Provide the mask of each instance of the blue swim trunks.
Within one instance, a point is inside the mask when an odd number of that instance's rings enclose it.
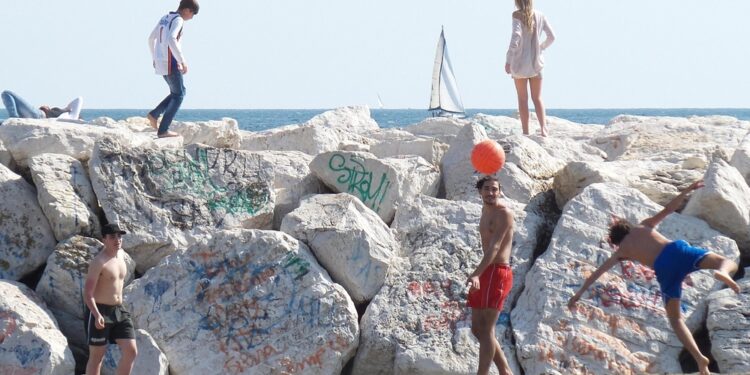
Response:
[[[672,298],[681,298],[682,288],[682,282],[687,275],[699,269],[698,265],[703,258],[708,254],[708,251],[701,248],[690,246],[685,240],[677,240],[666,245],[654,261],[654,269],[656,276],[661,288],[661,292],[665,303]]]

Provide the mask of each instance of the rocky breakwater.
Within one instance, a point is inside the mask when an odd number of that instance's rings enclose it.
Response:
[[[101,223],[118,222],[128,231],[123,246],[137,269],[125,292],[126,306],[134,315],[140,354],[136,362],[137,374],[473,374],[478,360],[478,343],[470,332],[471,310],[466,308],[466,278],[482,257],[477,227],[482,208],[474,183],[479,177],[468,160],[472,146],[486,138],[497,140],[506,149],[507,165],[496,174],[503,186],[503,200],[513,211],[515,219],[512,265],[515,282],[495,328],[498,340],[515,373],[538,374],[681,372],[691,361],[680,362],[681,345],[667,323],[652,271],[626,260],[598,281],[572,313],[564,305],[568,298],[611,251],[602,241],[611,213],[637,220],[652,214],[694,179],[705,178],[707,186],[694,194],[682,214],[671,215],[658,229],[672,238],[682,238],[733,258],[747,253],[747,134],[750,124],[727,117],[675,118],[620,116],[607,125],[582,125],[550,117],[550,138],[520,136],[518,119],[481,115],[465,120],[429,119],[402,129],[379,129],[366,107],[346,107],[324,113],[307,122],[262,132],[241,131],[234,120],[174,124],[181,137],[157,140],[144,117],[117,121],[102,117],[84,125],[46,120],[8,119],[0,128],[0,199],[0,278],[18,280],[38,290],[0,295],[0,372],[32,373],[43,367],[69,375],[71,351],[80,373],[87,352],[81,336],[81,281],[89,259],[102,246],[96,240]],[[707,326],[717,372],[745,371],[747,328],[738,317],[743,313],[745,294],[733,296],[704,271],[686,279],[683,309],[691,330]],[[46,315],[34,318],[37,330],[27,340],[21,322],[27,308]],[[111,373],[119,353],[113,346],[105,361],[104,373]]]

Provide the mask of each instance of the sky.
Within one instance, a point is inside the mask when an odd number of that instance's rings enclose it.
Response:
[[[503,71],[510,36],[513,1],[461,0],[202,0],[199,14],[185,25],[181,44],[190,69],[184,80],[188,91],[182,108],[213,109],[320,109],[351,105],[376,105],[379,94],[386,108],[428,108],[432,68],[441,25],[445,30],[448,48],[465,108],[515,108],[516,96],[512,80]],[[545,53],[543,97],[547,108],[748,108],[750,46],[747,42],[746,16],[750,13],[749,0],[537,0],[534,7],[545,14],[558,38]],[[5,33],[0,68],[0,89],[14,91],[35,105],[63,105],[76,96],[83,96],[86,108],[152,108],[169,92],[163,79],[153,72],[146,39],[161,16],[177,7],[179,0],[136,0],[124,1],[80,0],[1,0],[0,24]]]

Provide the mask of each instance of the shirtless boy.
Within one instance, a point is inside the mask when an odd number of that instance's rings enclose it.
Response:
[[[585,290],[605,272],[621,260],[633,260],[654,269],[665,304],[665,308],[668,319],[677,336],[696,361],[701,375],[708,374],[709,359],[700,352],[690,332],[682,319],[680,298],[683,279],[690,273],[702,269],[714,269],[714,277],[726,284],[736,292],[740,291],[738,284],[729,276],[737,271],[737,264],[719,255],[697,247],[693,247],[683,240],[671,241],[654,229],[664,218],[681,207],[690,192],[703,186],[703,180],[694,183],[665,206],[663,210],[652,217],[644,220],[638,225],[633,225],[623,219],[617,219],[610,225],[608,241],[615,251],[598,269],[591,274],[578,291],[568,302],[568,308],[573,309]]]
[[[478,180],[476,186],[483,201],[483,206],[479,226],[483,255],[481,262],[469,277],[466,284],[470,286],[467,304],[472,310],[472,332],[480,344],[478,374],[488,374],[493,361],[501,375],[513,373],[495,336],[495,326],[504,303],[513,284],[513,276],[509,264],[514,226],[513,212],[500,201],[501,187],[497,179],[491,175]]]
[[[127,270],[123,252],[121,248],[122,241],[121,236],[127,233],[116,224],[106,224],[102,229],[104,248],[90,263],[84,289],[84,300],[90,312],[87,317],[88,326],[87,339],[89,346],[89,358],[86,369],[86,375],[99,375],[103,358],[105,354],[108,343],[117,343],[121,351],[122,356],[116,371],[116,375],[130,375],[137,353],[134,327],[129,313],[122,308],[122,292]]]

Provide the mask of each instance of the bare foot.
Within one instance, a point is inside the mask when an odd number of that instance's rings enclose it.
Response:
[[[714,272],[714,277],[718,280],[722,281],[724,283],[732,289],[737,293],[739,294],[740,293],[740,289],[739,285],[726,273],[718,270]]]
[[[548,134],[546,128],[542,127],[541,130],[541,135],[542,137],[546,137]]]
[[[159,137],[157,138],[175,137],[179,136],[179,134],[171,131],[167,131],[167,132],[160,134],[156,135]]]
[[[153,115],[148,114],[147,117],[148,120],[152,128],[157,129],[157,119],[152,116]]]
[[[702,375],[710,375],[710,372],[708,366],[710,362],[708,358],[704,356],[701,355],[700,357],[696,359],[697,364],[699,369],[699,373]]]

